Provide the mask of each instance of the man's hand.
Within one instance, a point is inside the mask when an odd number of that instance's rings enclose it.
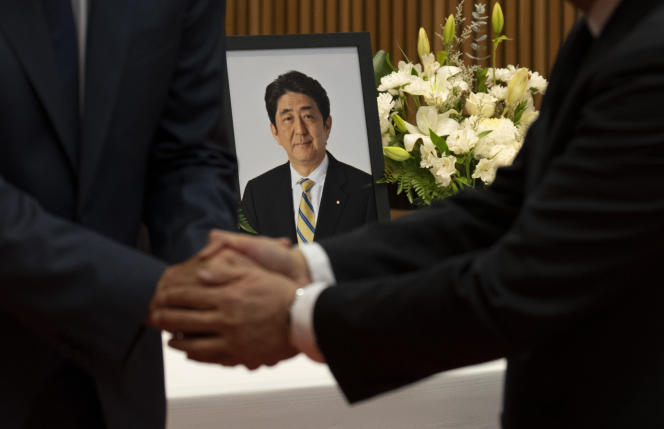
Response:
[[[158,296],[166,290],[176,288],[184,288],[191,287],[197,284],[203,284],[200,275],[204,263],[199,258],[193,257],[186,261],[178,264],[167,267],[156,286],[155,294],[152,299],[150,305],[151,310],[156,307],[155,301]]]
[[[205,260],[223,249],[230,248],[242,253],[254,262],[267,270],[282,274],[290,278],[300,285],[305,285],[311,283],[309,268],[303,255],[296,247],[290,247],[290,239],[276,239],[233,233],[218,230],[214,230],[210,232],[208,245],[198,254],[199,258]],[[218,276],[219,271],[212,268],[208,273],[206,280],[210,283],[219,283],[224,276]]]
[[[254,369],[263,364],[273,365],[298,353],[291,344],[289,337],[290,328],[289,318],[290,308],[299,284],[283,275],[269,272],[261,268],[244,255],[226,249],[206,258],[202,277],[209,281],[211,275],[226,285],[222,287],[200,286],[181,288],[164,288],[158,291],[149,323],[157,328],[176,333],[185,333],[184,337],[172,339],[168,345],[186,352],[189,359],[226,365],[244,364],[248,369]]]

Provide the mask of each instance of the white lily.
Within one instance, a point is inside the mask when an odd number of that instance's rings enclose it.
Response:
[[[459,67],[449,66],[444,66],[437,69],[434,74],[426,80],[420,77],[416,77],[407,85],[403,87],[403,91],[412,95],[423,96],[426,104],[431,106],[442,107],[451,101],[455,93],[455,89],[462,92],[470,90],[468,84],[464,81]],[[434,67],[438,65],[438,63],[434,63]]]
[[[451,66],[443,66],[438,69],[436,73],[437,79],[441,79],[448,82],[453,87],[458,89],[462,91],[469,91],[469,87],[467,82],[463,78],[461,72],[462,71],[459,67]]]
[[[423,106],[418,109],[416,116],[416,125],[405,122],[408,133],[404,137],[404,146],[409,152],[412,151],[416,142],[421,139],[426,146],[434,147],[433,143],[430,137],[430,130],[439,136],[446,136],[454,132],[459,128],[459,124],[456,120],[449,118],[451,111],[439,114],[436,108],[432,106]]]
[[[424,80],[420,78],[413,79],[411,83],[404,87],[404,92],[417,96],[423,96],[426,103],[431,106],[443,106],[449,100],[452,93],[452,88],[449,82],[445,80],[436,78],[438,77],[436,75],[429,80]]]
[[[437,62],[433,53],[429,53],[424,55],[421,59],[421,63],[423,68],[423,75],[429,79],[433,77],[440,68],[440,64]]]

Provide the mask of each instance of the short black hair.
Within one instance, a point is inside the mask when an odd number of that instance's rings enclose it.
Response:
[[[278,99],[287,92],[301,93],[307,95],[313,99],[322,115],[324,122],[328,119],[330,112],[330,106],[329,99],[325,90],[317,80],[298,71],[290,71],[280,75],[266,87],[265,98],[266,109],[271,123],[276,126],[275,122]]]

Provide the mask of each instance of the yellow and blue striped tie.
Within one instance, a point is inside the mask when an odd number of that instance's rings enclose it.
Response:
[[[300,201],[296,228],[298,243],[308,243],[313,242],[315,231],[315,215],[313,206],[311,202],[311,197],[310,190],[315,184],[311,179],[303,178],[297,182],[302,188],[302,193]]]

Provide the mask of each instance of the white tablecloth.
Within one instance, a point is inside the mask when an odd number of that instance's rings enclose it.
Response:
[[[193,428],[457,428],[479,429],[498,428],[501,389],[505,361],[497,361],[440,374],[400,390],[351,406],[346,403],[327,367],[313,362],[301,355],[270,368],[264,368],[251,372],[242,367],[229,368],[187,361],[183,354],[165,346],[166,385],[168,401],[168,429]]]

